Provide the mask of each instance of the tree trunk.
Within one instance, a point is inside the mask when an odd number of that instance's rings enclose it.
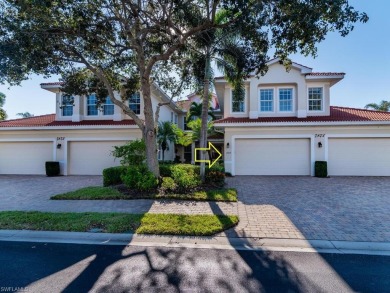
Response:
[[[144,106],[145,126],[143,130],[143,137],[145,141],[146,147],[146,158],[148,169],[157,177],[159,177],[159,168],[157,155],[156,130],[154,120],[154,116],[151,99],[151,92],[149,79],[143,77],[141,81],[141,87],[143,96]]]
[[[207,148],[207,132],[208,120],[209,98],[210,75],[210,62],[209,53],[207,53],[205,63],[204,85],[203,92],[202,108],[201,119],[200,148]],[[200,175],[202,182],[205,182],[205,169],[206,167],[204,162],[201,162],[200,167]],[[203,161],[206,157],[206,151],[201,151],[200,155],[200,159]]]

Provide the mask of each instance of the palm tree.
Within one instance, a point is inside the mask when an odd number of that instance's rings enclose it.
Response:
[[[200,103],[192,102],[190,106],[189,110],[187,114],[187,122],[189,122],[192,120],[194,120],[201,117],[202,113],[202,104]],[[215,120],[216,118],[213,112],[213,111],[212,107],[209,107],[209,109],[208,113],[209,119]]]
[[[15,115],[20,116],[23,118],[35,117],[33,116],[35,115],[28,112],[20,112],[22,113],[18,113]]]
[[[198,35],[194,43],[194,47],[191,56],[193,66],[192,70],[198,92],[202,92],[201,130],[199,139],[201,148],[207,148],[207,136],[209,111],[209,104],[210,92],[213,86],[213,75],[212,62],[215,62],[218,68],[224,75],[227,81],[232,85],[235,101],[243,101],[245,92],[244,89],[244,79],[247,74],[245,70],[249,69],[246,63],[248,52],[247,47],[241,39],[239,31],[228,31],[225,29],[214,29]],[[226,15],[226,11],[222,11],[216,18],[216,22],[223,23]],[[205,178],[205,164],[201,162],[200,171],[202,182]],[[205,153],[201,151],[200,159],[204,160]]]
[[[157,141],[160,146],[161,146],[162,154],[162,159],[164,162],[164,156],[165,150],[169,150],[168,146],[169,142],[174,142],[176,139],[176,135],[172,126],[172,123],[168,121],[164,121],[166,122],[159,122],[158,130],[157,135]]]
[[[6,95],[0,92],[0,120],[4,120],[7,119],[7,115],[6,111],[2,108],[4,105],[6,96],[4,96]]]
[[[384,112],[389,112],[390,110],[390,101],[387,101],[383,100],[378,104],[374,103],[370,103],[365,106],[364,108],[367,109],[371,109]]]

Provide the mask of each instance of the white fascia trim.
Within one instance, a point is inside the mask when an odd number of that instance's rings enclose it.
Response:
[[[299,134],[295,135],[233,135],[231,138],[231,167],[232,175],[235,176],[235,145],[236,139],[247,139],[245,138],[254,139],[276,139],[281,138],[279,139],[288,138],[295,138],[310,139],[310,172],[311,176],[314,176],[315,151],[315,137],[314,135],[306,134]]]
[[[0,139],[0,142],[52,142],[52,148],[53,154],[52,152],[53,161],[56,161],[57,159],[56,139],[48,138],[12,138],[8,139]]]
[[[140,128],[136,125],[117,125],[119,126],[111,125],[100,126],[98,125],[90,125],[86,126],[75,126],[71,127],[67,126],[54,126],[32,127],[0,127],[0,133],[2,130],[7,131],[15,131],[36,130],[78,130],[87,129],[89,130],[94,129],[98,130],[99,129],[133,129]]]
[[[342,121],[338,122],[272,122],[258,123],[254,122],[242,123],[216,123],[213,125],[220,127],[261,127],[286,126],[290,127],[299,126],[345,126],[368,125],[390,125],[390,121]]]
[[[306,79],[309,80],[313,80],[330,79],[338,79],[340,80],[344,78],[345,74],[343,75],[330,75],[314,76],[306,75]]]

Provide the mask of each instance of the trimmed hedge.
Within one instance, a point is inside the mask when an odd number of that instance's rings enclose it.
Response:
[[[124,174],[127,169],[127,167],[123,166],[116,166],[118,167],[113,167],[107,168],[103,170],[103,186],[107,186],[121,184],[123,183],[121,178],[122,174]]]
[[[55,161],[47,161],[46,163],[45,161],[45,166],[46,174],[48,177],[57,176],[60,174],[60,167],[59,162]]]
[[[315,177],[319,177],[323,178],[328,176],[327,165],[327,161],[316,161],[315,164]]]

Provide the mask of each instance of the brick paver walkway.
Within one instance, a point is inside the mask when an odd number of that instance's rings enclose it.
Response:
[[[145,212],[162,213],[209,214],[237,214],[241,218],[238,226],[224,233],[232,237],[254,237],[362,241],[390,241],[390,178],[382,177],[338,177],[326,179],[307,177],[239,176],[228,179],[228,185],[239,190],[239,203],[214,203],[164,200],[94,201],[57,201],[49,200],[50,196],[87,186],[102,185],[102,176],[73,176],[48,178],[43,176],[0,176],[0,210],[30,210],[63,212],[67,211],[82,212],[86,211],[143,213]]]

